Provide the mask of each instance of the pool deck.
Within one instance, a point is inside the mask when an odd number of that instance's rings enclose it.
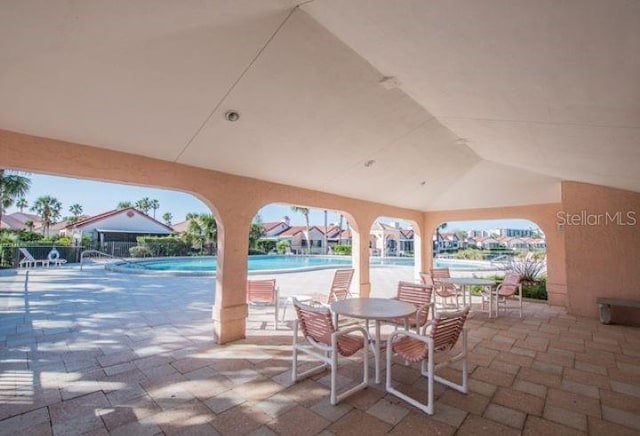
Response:
[[[564,310],[539,303],[525,303],[523,320],[513,312],[492,320],[476,309],[468,322],[470,358],[470,393],[465,396],[441,387],[436,390],[435,416],[427,416],[386,393],[382,386],[374,384],[339,405],[328,405],[328,377],[324,373],[294,385],[290,382],[291,322],[284,322],[277,331],[273,327],[273,308],[250,308],[246,339],[222,346],[212,344],[211,313],[214,279],[203,277],[154,277],[110,273],[95,267],[80,272],[77,267],[31,270],[25,291],[25,271],[0,271],[0,435],[154,434],[399,434],[588,434],[631,435],[640,433],[640,328],[599,324],[598,320],[568,316]],[[277,275],[282,296],[326,291],[332,270]],[[411,268],[376,268],[371,270],[373,296],[391,296],[399,279],[413,280]],[[400,387],[416,393],[425,388],[415,367],[393,366]],[[346,385],[359,376],[358,360],[350,359],[340,372],[339,385]],[[460,374],[455,367],[446,371],[455,377]]]

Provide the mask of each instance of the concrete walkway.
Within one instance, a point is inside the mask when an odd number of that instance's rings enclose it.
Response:
[[[212,344],[211,310],[214,282],[212,278],[186,278],[121,275],[94,268],[81,272],[74,268],[31,271],[26,293],[24,271],[0,271],[0,434],[249,434],[380,434],[384,433],[443,434],[638,434],[640,430],[640,328],[600,325],[597,320],[571,317],[561,309],[537,303],[527,303],[523,320],[510,313],[493,321],[476,309],[467,324],[470,332],[470,392],[467,396],[439,387],[434,416],[427,416],[384,392],[383,386],[374,385],[335,407],[328,404],[328,378],[325,373],[294,385],[290,381],[291,330],[289,321],[274,330],[272,308],[251,309],[246,340],[223,346]],[[276,276],[283,295],[326,292],[332,270]],[[392,296],[398,279],[412,279],[411,269],[372,268],[372,284],[374,296]],[[420,393],[426,385],[416,370],[400,364],[394,370],[399,388]],[[359,376],[359,362],[349,360],[340,373],[340,384],[347,384]],[[451,376],[459,376],[457,369],[448,369]]]

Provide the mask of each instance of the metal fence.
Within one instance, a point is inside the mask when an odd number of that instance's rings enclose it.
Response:
[[[24,248],[36,259],[47,259],[51,250],[55,247],[59,254],[59,259],[66,259],[68,263],[75,263],[80,261],[80,255],[84,247],[51,245],[10,245],[4,244],[0,246],[0,268],[17,268],[22,257],[19,248]]]
[[[137,242],[106,242],[102,244],[96,244],[90,248],[98,250],[116,257],[126,258],[130,257],[129,249],[138,245]]]

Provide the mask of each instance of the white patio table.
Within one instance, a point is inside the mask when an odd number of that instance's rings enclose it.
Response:
[[[336,326],[340,315],[353,318],[375,321],[375,337],[373,347],[375,362],[375,383],[380,383],[381,323],[380,321],[401,318],[407,318],[416,312],[416,308],[413,304],[396,300],[383,298],[347,298],[347,299],[335,302],[331,304],[331,309],[334,315],[334,321]]]
[[[466,299],[466,294],[469,292],[469,304],[471,304],[471,295],[468,288],[472,286],[480,286],[493,288],[497,283],[493,280],[471,277],[451,277],[449,278],[443,278],[435,279],[435,281],[446,284],[450,284],[459,285],[463,291],[463,306],[467,306]],[[493,300],[494,292],[491,290],[490,294],[489,317],[492,317]],[[497,297],[496,300],[496,318],[497,316]]]

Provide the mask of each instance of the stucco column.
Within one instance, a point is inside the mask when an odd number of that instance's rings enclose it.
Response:
[[[229,211],[218,217],[218,235],[216,285],[215,300],[212,312],[214,327],[214,340],[221,344],[245,338],[246,319],[248,315],[246,299],[247,263],[248,259],[248,232],[251,220],[238,214]]]
[[[420,266],[422,272],[430,273],[433,263],[433,234],[436,228],[440,223],[437,217],[432,216],[428,211],[424,215],[424,219],[422,225],[420,226],[421,236],[421,242],[420,247],[421,259],[416,259],[416,264]]]
[[[354,279],[354,283],[359,283],[359,289],[360,297],[369,297],[371,292],[369,250],[369,238],[370,230],[375,218],[364,216],[359,216],[355,217],[351,217],[352,247],[352,253],[353,265],[355,270]]]

